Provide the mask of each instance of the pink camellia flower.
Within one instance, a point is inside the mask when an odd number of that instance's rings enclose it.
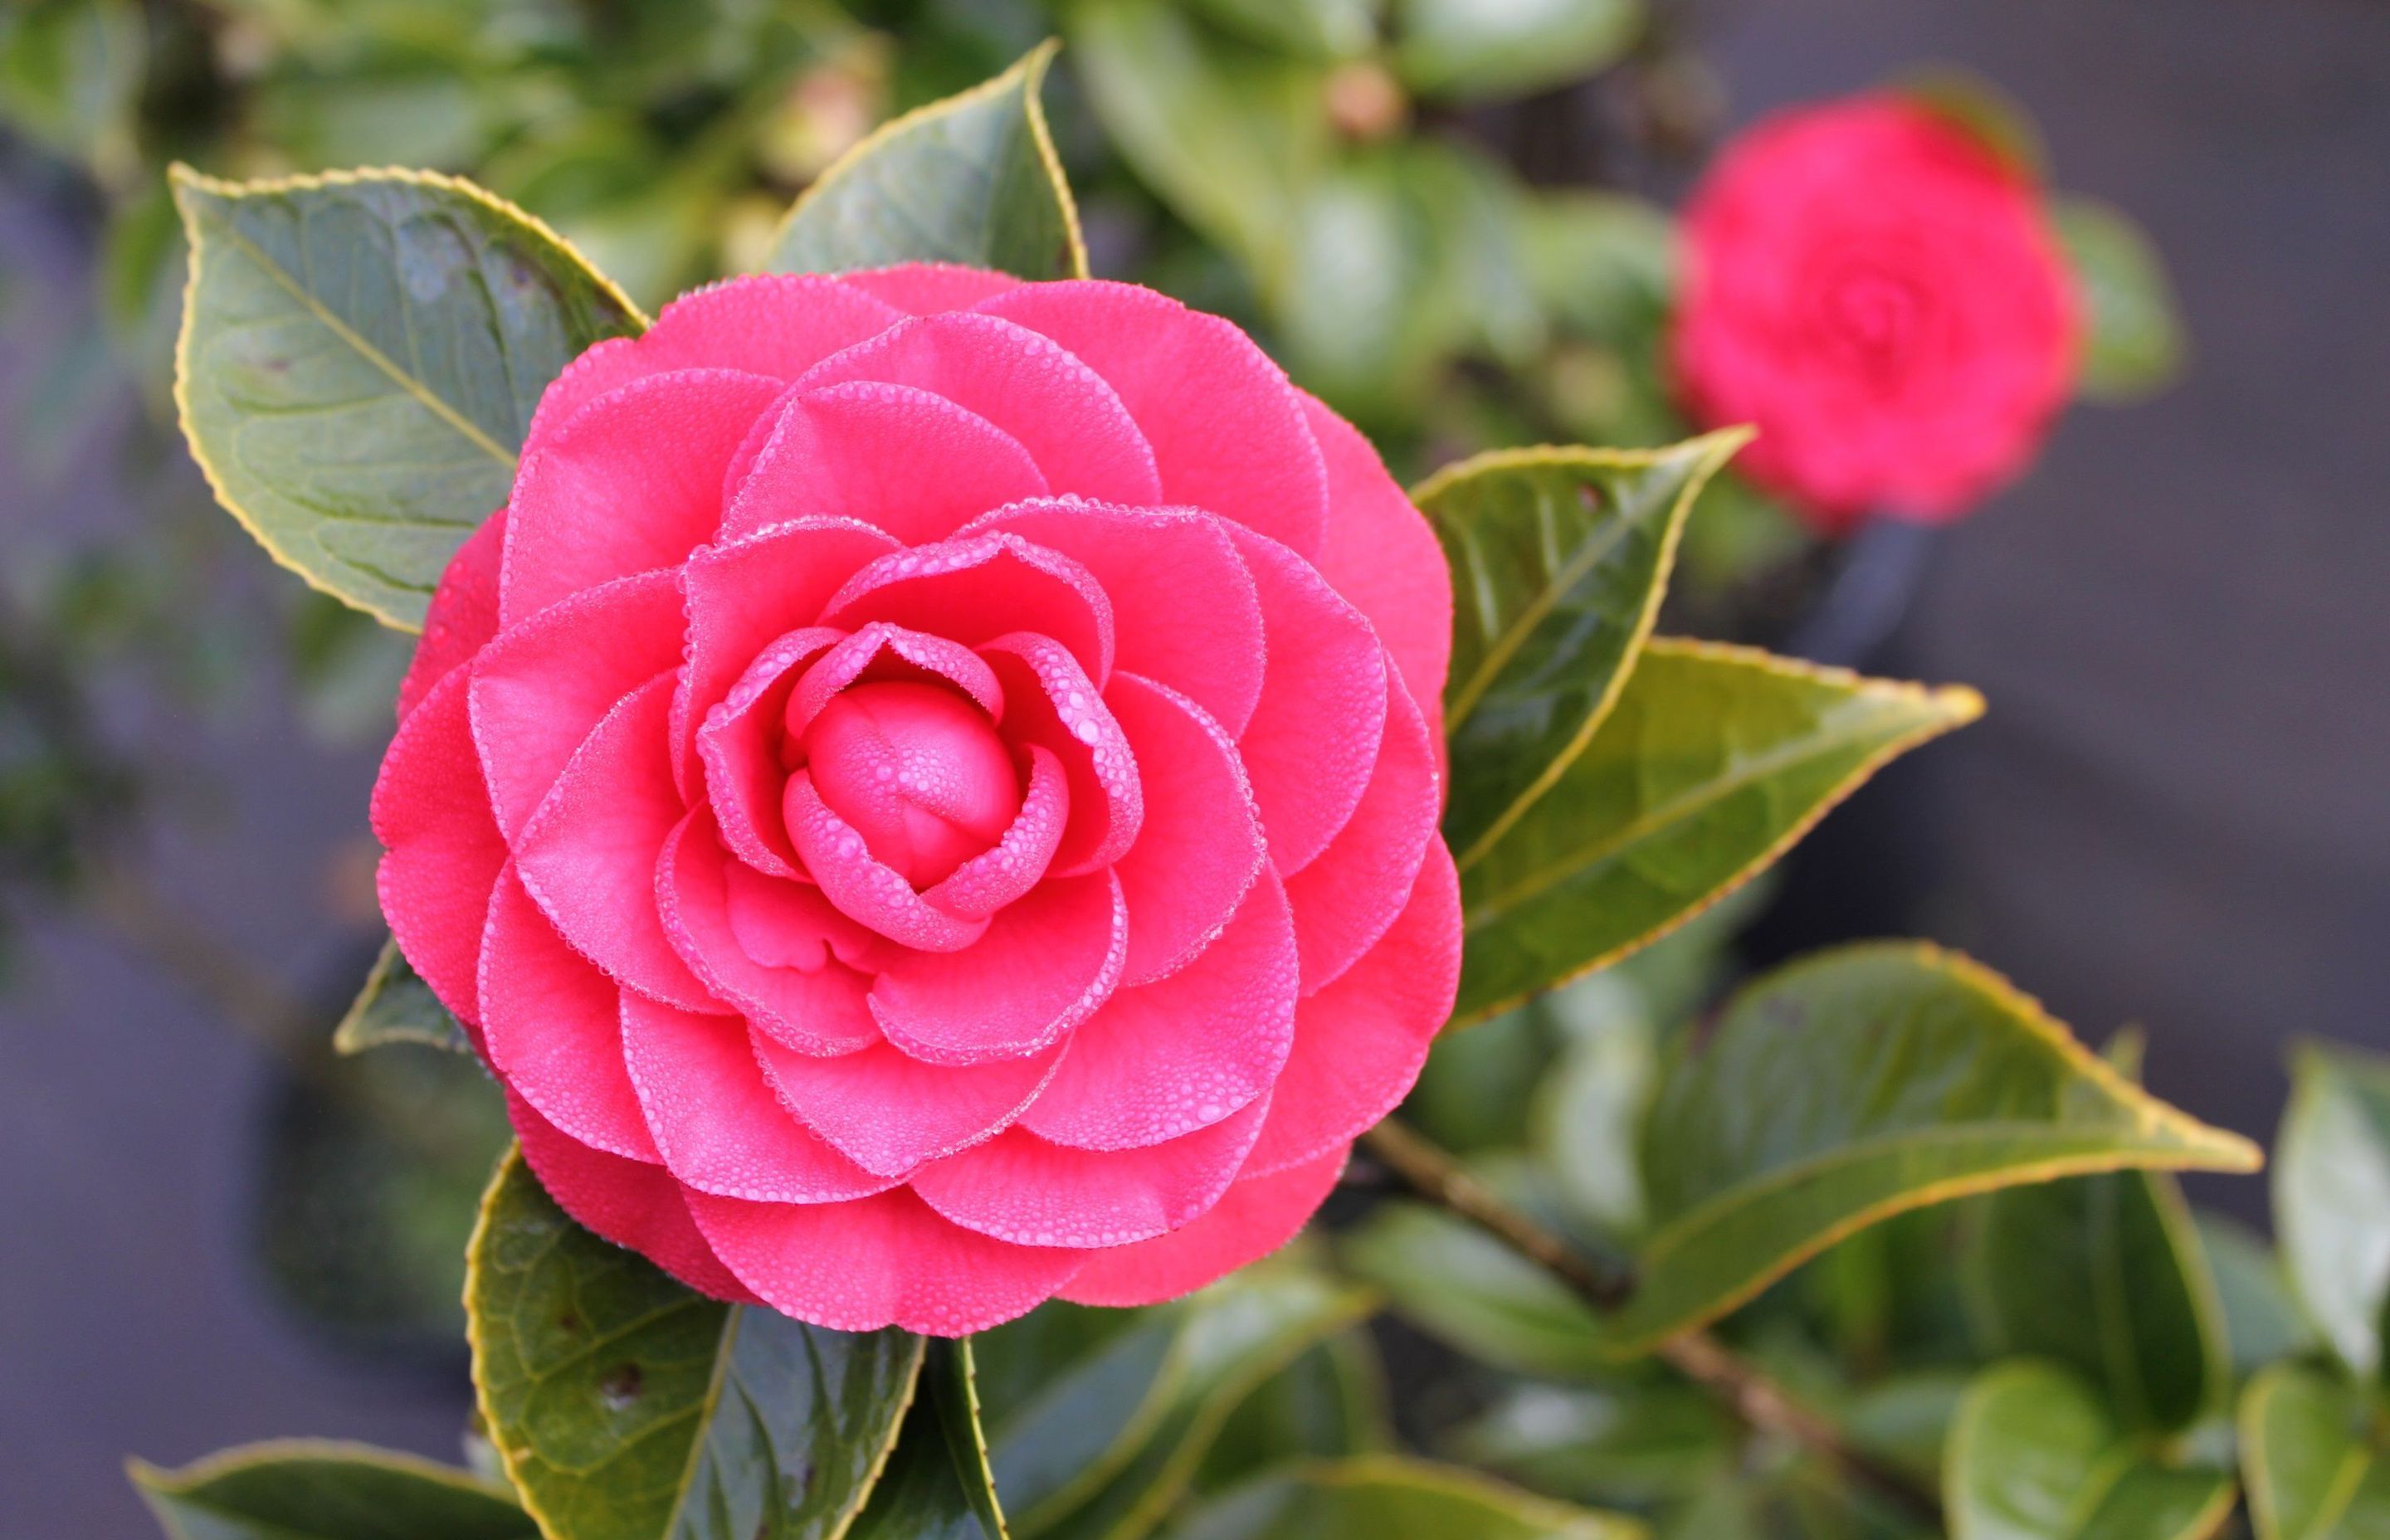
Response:
[[[2069,272],[2049,227],[2037,188],[1968,131],[1917,100],[1884,93],[1780,115],[1757,126],[1722,152],[1684,214],[1684,276],[1672,342],[1677,385],[1690,413],[1704,424],[1755,423],[1761,433],[1736,464],[1755,481],[1791,498],[1827,533],[1843,530],[1865,510],[1934,523],[1957,516],[2024,468],[2071,389],[2076,356],[2076,306]]]
[[[965,1334],[1049,1298],[1131,1305],[1186,1292],[1280,1245],[1323,1200],[1354,1139],[1407,1091],[1456,990],[1460,930],[1454,867],[1439,837],[1438,736],[1452,597],[1438,544],[1356,431],[1300,391],[1234,327],[1138,288],[913,265],[850,276],[742,278],[682,298],[642,337],[596,346],[549,387],[531,424],[509,504],[459,550],[434,597],[373,803],[384,909],[407,957],[462,1020],[505,1087],[526,1159],[566,1211],[698,1289],[835,1328]]]

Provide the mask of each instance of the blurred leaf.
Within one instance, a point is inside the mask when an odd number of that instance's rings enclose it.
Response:
[[[2320,1348],[2321,1341],[2293,1299],[2287,1277],[2272,1244],[2240,1223],[2215,1213],[2198,1212],[2193,1218],[2215,1277],[2234,1371],[2242,1378],[2276,1359],[2300,1355]]]
[[[987,1444],[980,1423],[970,1341],[966,1339],[931,1343],[893,1450],[851,1527],[831,1523],[808,1527],[802,1533],[848,1540],[1008,1540],[1008,1532],[990,1469]],[[722,1527],[702,1532],[725,1540],[744,1540],[748,1532]]]
[[[1855,1447],[1929,1481],[1937,1480],[1943,1466],[1947,1434],[1971,1380],[1967,1372],[1955,1369],[1922,1369],[1892,1375],[1857,1392],[1840,1410],[1836,1418]]]
[[[1446,1033],[1435,1042],[1419,1079],[1402,1105],[1402,1114],[1433,1142],[1457,1154],[1518,1147],[1529,1131],[1522,1127],[1516,1110],[1528,1102],[1554,1065],[1559,1046],[1548,1016],[1536,1005],[1501,1015],[1469,1033]]]
[[[278,75],[258,87],[251,107],[260,136],[289,160],[309,168],[363,165],[396,165],[444,170],[470,168],[487,155],[512,124],[506,96],[520,89],[520,82],[502,75],[462,75],[446,67],[417,67],[401,70],[348,70],[328,73],[304,68]]]
[[[127,1469],[143,1497],[172,1540],[537,1540],[538,1529],[508,1494],[460,1471],[405,1455],[335,1441],[287,1440],[232,1448],[171,1472],[135,1459]]]
[[[1050,41],[985,84],[885,123],[825,172],[797,201],[777,237],[768,267],[776,272],[836,272],[907,262],[946,262],[1000,270],[1034,279],[1086,276],[1086,257],[1073,199],[1053,148],[1038,95],[1056,46]]]
[[[1357,1327],[1339,1333],[1311,1347],[1266,1380],[1232,1413],[1205,1457],[1193,1484],[1197,1493],[1211,1494],[1257,1476],[1292,1458],[1336,1458],[1384,1452],[1395,1444],[1388,1415],[1389,1387],[1374,1341],[1367,1330]]]
[[[1558,784],[1492,845],[1462,879],[1467,946],[1455,1022],[1469,1023],[1625,956],[1715,902],[1770,862],[1882,762],[1980,713],[1975,693],[1870,680],[1743,648],[1661,638],[1646,644],[1615,704]]]
[[[1641,1540],[1643,1526],[1629,1518],[1567,1507],[1511,1489],[1470,1471],[1401,1457],[1382,1456],[1303,1465],[1281,1474],[1266,1477],[1212,1502],[1170,1530],[1171,1540]]]
[[[1419,1203],[1398,1200],[1385,1203],[1343,1239],[1339,1253],[1350,1271],[1381,1290],[1397,1314],[1473,1358],[1511,1372],[1548,1378],[1590,1377],[1608,1372],[1613,1363],[1604,1349],[1601,1324],[1585,1300],[1548,1271],[1471,1224]]]
[[[1192,7],[1207,19],[1254,43],[1312,58],[1343,58],[1365,52],[1375,40],[1380,0],[1192,0]]]
[[[640,1256],[585,1231],[556,1205],[515,1150],[500,1162],[470,1247],[467,1299],[479,1407],[510,1477],[550,1540],[826,1540],[843,1532],[868,1495],[922,1369],[922,1340],[896,1329],[856,1335],[811,1327],[765,1307],[731,1305],[694,1292]],[[925,1405],[959,1392],[944,1381],[951,1367],[919,1389]]]
[[[2282,1362],[2259,1372],[2242,1394],[2238,1412],[2242,1469],[2255,1540],[2359,1540],[2390,1533],[2390,1460],[2384,1459],[2365,1397],[2322,1370]]]
[[[1103,1309],[1054,1301],[976,1338],[995,1478],[1014,1526],[1023,1534],[1035,1533],[1057,1515],[1067,1512],[1135,1453],[1171,1405],[1184,1361],[1173,1354],[1191,1311],[1178,1302],[1137,1310]]]
[[[192,276],[176,370],[184,431],[220,501],[283,563],[317,586],[403,630],[418,627],[431,589],[455,548],[508,495],[521,434],[546,383],[589,344],[643,324],[627,301],[543,226],[470,185],[417,173],[377,173],[233,185],[177,168],[174,191],[192,241]]]
[[[1903,1211],[2023,1182],[2127,1167],[2254,1170],[2261,1160],[2254,1146],[2161,1104],[2092,1057],[2035,1003],[1980,965],[1921,943],[1873,943],[1835,948],[1765,976],[1732,1000],[1702,1050],[1671,1066],[1647,1123],[1644,1168],[1654,1226],[1638,1252],[1638,1282],[1625,1307],[1605,1324],[1618,1352],[1636,1352],[1722,1315],[1839,1238]]]
[[[1600,71],[1623,58],[1641,33],[1645,19],[1642,0],[1394,0],[1395,60],[1407,83],[1422,95],[1472,99],[1523,96]]]
[[[1588,977],[1548,997],[1547,1010],[1561,1022],[1568,1043],[1537,1090],[1529,1113],[1535,1142],[1574,1210],[1615,1235],[1632,1235],[1642,1227],[1645,1211],[1639,1163],[1642,1119],[1658,1079],[1658,1034],[1638,990],[1606,971]],[[1455,1034],[1446,1041],[1467,1042],[1473,1033]]]
[[[2075,274],[2086,315],[2077,393],[2092,401],[2127,402],[2146,398],[2171,385],[2182,372],[2187,347],[2175,294],[2162,257],[2145,232],[2125,213],[2103,202],[2078,197],[2054,199],[2050,213]]]
[[[1451,668],[1445,703],[1452,789],[1444,830],[1464,874],[1567,772],[1619,696],[1658,610],[1679,532],[1703,484],[1751,435],[1738,429],[1657,451],[1547,448],[1493,451],[1446,468],[1412,491],[1412,499],[1429,518],[1454,570],[1457,598]]]
[[[1523,212],[1523,227],[1531,280],[1541,302],[1561,324],[1589,336],[1610,340],[1648,337],[1671,298],[1676,276],[1675,225],[1664,211],[1638,197],[1612,191],[1571,189],[1535,195]]]
[[[1942,64],[1908,71],[1894,81],[1894,89],[1968,135],[2018,176],[2035,184],[2048,179],[2049,154],[2037,124],[2024,106],[1990,79],[1968,70]]]
[[[1732,1418],[1707,1391],[1680,1381],[1664,1380],[1575,1389],[1534,1384],[1515,1387],[1458,1434],[1452,1452],[1547,1493],[1578,1501],[1643,1507],[1688,1500],[1725,1477],[1734,1465],[1738,1429]]]
[[[472,1046],[457,1020],[438,1000],[392,940],[385,943],[361,991],[334,1032],[333,1046],[340,1054],[355,1054],[391,1042],[412,1042],[469,1054]]]
[[[1944,1497],[1952,1540],[2202,1540],[2220,1528],[2231,1509],[2235,1487],[2229,1472],[2165,1467],[2135,1450],[2095,1395],[2071,1374],[2053,1366],[2015,1362],[1989,1369],[1970,1388],[1949,1436]]]
[[[2336,1047],[2306,1044],[2292,1055],[2292,1093],[2276,1143],[2271,1203],[2281,1251],[2294,1290],[2333,1352],[2362,1379],[2383,1372],[2382,1315],[2390,1287],[2390,1061]]]
[[[146,31],[142,7],[130,0],[21,0],[0,10],[0,121],[84,164],[105,183],[121,183],[135,173],[137,150],[135,113],[145,71]]]

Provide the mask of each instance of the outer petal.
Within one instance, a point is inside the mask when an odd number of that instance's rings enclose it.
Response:
[[[1265,635],[1259,597],[1251,575],[1217,520],[1205,514],[1180,510],[1128,508],[1072,499],[1039,499],[999,509],[972,523],[968,533],[1005,529],[1068,557],[1090,572],[1111,600],[1116,640],[1116,666],[1156,679],[1195,700],[1233,737],[1243,730],[1260,696],[1265,672]]]
[[[447,1007],[469,1023],[481,1020],[477,982],[483,929],[492,888],[507,860],[506,847],[489,806],[469,730],[466,674],[455,671],[440,680],[401,725],[381,764],[370,802],[372,829],[386,850],[376,878],[381,908],[405,955]]]
[[[1072,1051],[1022,1120],[1023,1127],[1052,1143],[1090,1149],[1131,1149],[1175,1139],[1224,1119],[1265,1095],[1283,1069],[1293,1043],[1298,979],[1293,922],[1276,878],[1266,872],[1229,926],[1191,965],[1157,982],[1120,990],[1072,1034]]]
[[[1121,1307],[1150,1304],[1189,1293],[1277,1250],[1295,1235],[1332,1190],[1345,1164],[1350,1147],[1335,1149],[1310,1161],[1271,1174],[1240,1180],[1205,1213],[1170,1235],[1092,1254],[1086,1267],[1059,1295],[1081,1304]]]
[[[711,1297],[744,1303],[762,1303],[715,1256],[687,1211],[680,1184],[659,1166],[623,1160],[577,1142],[553,1126],[518,1095],[508,1094],[508,1112],[527,1163],[552,1198],[581,1225],[608,1240],[640,1253],[681,1282]]]
[[[1238,744],[1259,804],[1273,862],[1282,877],[1291,877],[1315,859],[1351,815],[1366,788],[1380,752],[1386,708],[1386,657],[1367,620],[1288,548],[1240,529],[1232,532],[1257,583],[1266,623],[1269,669],[1259,705]]]
[[[910,1186],[930,1205],[957,1224],[1017,1244],[1104,1248],[1150,1238],[1186,1225],[1219,1200],[1233,1181],[1266,1115],[1266,1099],[1180,1138],[1133,1149],[1091,1151],[1053,1145],[1017,1126],[979,1146],[913,1173]]]
[[[402,722],[446,673],[469,661],[496,635],[499,575],[502,563],[506,509],[494,512],[461,545],[443,571],[429,604],[421,637],[397,695],[397,713]]]
[[[1451,858],[1440,841],[1432,843],[1403,914],[1371,951],[1336,981],[1298,1005],[1294,1049],[1274,1089],[1271,1116],[1245,1168],[1256,1174],[1299,1166],[1345,1145],[1389,1112],[1414,1084],[1436,1033],[1449,1017],[1458,984],[1461,944],[1458,884]]]
[[[869,1002],[886,1037],[906,1053],[932,1063],[964,1065],[1038,1054],[1091,1014],[1116,988],[1126,947],[1127,916],[1118,882],[1110,873],[1049,880],[995,916],[982,939],[963,952],[918,952],[891,960],[873,986]]]
[[[729,539],[801,516],[846,517],[883,529],[908,545],[941,539],[985,510],[1047,492],[1047,481],[1022,444],[984,418],[931,391],[896,384],[859,381],[793,394],[780,409],[745,475],[738,480],[721,531]]]
[[[630,696],[596,728],[522,831],[516,858],[523,885],[573,947],[623,984],[685,1008],[717,1013],[726,1008],[709,994],[670,944],[656,903],[656,875],[661,854],[685,812],[673,784],[665,739],[674,681],[662,676]]]
[[[724,472],[757,417],[779,395],[781,385],[766,377],[708,368],[646,377],[589,403],[559,427],[522,462],[510,500],[501,585],[501,622],[509,626],[575,593],[632,573],[676,566],[721,523]]]
[[[1304,420],[1302,398],[1278,366],[1237,327],[1139,286],[1089,280],[1045,283],[1014,288],[978,306],[1050,337],[1109,381],[1152,446],[1161,480],[1161,500],[1201,507],[1240,522],[1309,557],[1317,551],[1328,519],[1329,485],[1320,450]]]
[[[1357,430],[1320,403],[1304,397],[1309,423],[1326,459],[1330,486],[1330,519],[1317,566],[1329,582],[1368,618],[1426,718],[1441,754],[1441,703],[1449,663],[1454,602],[1449,567],[1432,529],[1384,468],[1376,452]]]
[[[1115,651],[1112,606],[1093,576],[1076,562],[1011,533],[996,533],[960,537],[881,557],[854,575],[825,609],[823,623],[844,626],[881,621],[976,646],[1015,632],[1034,632],[1065,645],[1099,688],[1110,676]]]
[[[991,316],[957,312],[915,318],[825,361],[798,380],[811,390],[858,379],[879,380],[929,390],[993,422],[1027,448],[1053,490],[1135,504],[1160,502],[1160,489],[1151,449],[1111,388],[1099,375],[1051,341],[1031,330]]]
[[[925,1334],[956,1337],[984,1329],[1026,1312],[1073,1277],[1085,1255],[1068,1249],[1022,1247],[990,1239],[941,1218],[906,1187],[870,1198],[833,1204],[769,1204],[689,1193],[688,1206],[706,1239],[744,1285],[784,1314],[833,1329],[863,1331],[892,1325]]]
[[[996,294],[1022,287],[1022,281],[1010,275],[960,264],[939,263],[914,263],[845,273],[838,281],[860,289],[889,305],[911,314],[928,314],[943,311],[967,309]]]
[[[1336,978],[1375,944],[1404,907],[1429,843],[1434,840],[1442,802],[1437,759],[1424,722],[1398,672],[1390,672],[1387,727],[1379,761],[1355,814],[1319,857],[1286,882],[1302,956],[1303,993],[1311,994]]]
[[[1006,691],[1007,712],[1001,726],[1005,737],[1015,743],[1045,747],[1063,764],[1069,790],[1069,822],[1054,859],[1054,870],[1065,877],[1107,868],[1135,843],[1143,821],[1144,804],[1138,767],[1124,735],[1101,695],[1065,646],[1048,637],[1025,633],[996,638],[981,650]]]
[[[889,1178],[902,1177],[925,1162],[967,1149],[1009,1126],[1044,1085],[1071,1048],[1067,1038],[1037,1055],[970,1066],[926,1065],[884,1042],[832,1059],[797,1054],[759,1033],[753,1046],[783,1103],[803,1123],[863,1168]]]
[[[622,1007],[623,1043],[633,1085],[663,1162],[682,1183],[700,1191],[766,1201],[819,1202],[850,1200],[887,1189],[893,1180],[875,1177],[821,1141],[782,1106],[767,1084],[743,1022],[726,1018],[697,1016],[624,993]]]
[[[1266,862],[1260,815],[1236,748],[1198,706],[1161,686],[1125,673],[1116,675],[1107,699],[1136,759],[1145,809],[1138,838],[1111,868],[1122,881],[1130,914],[1129,949],[1124,978],[1141,984],[1175,970],[1207,945],[1242,903]]]
[[[487,1040],[492,1065],[505,1083],[552,1123],[579,1142],[633,1161],[653,1162],[660,1161],[624,1064],[619,987],[572,950],[533,902],[510,868],[491,901],[482,979]]]

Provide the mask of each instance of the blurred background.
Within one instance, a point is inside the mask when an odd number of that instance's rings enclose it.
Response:
[[[2141,402],[2071,411],[2025,481],[1946,532],[1883,526],[1831,546],[1730,479],[1696,513],[1669,626],[1985,690],[1986,721],[1902,763],[1826,822],[1763,897],[1737,910],[1742,963],[1857,934],[1924,933],[2007,970],[2088,1036],[2146,1025],[2152,1088],[2201,1116],[2262,1137],[2280,1112],[2280,1048],[2300,1033],[2390,1046],[2390,12],[2370,0],[8,0],[0,26],[0,1480],[17,1533],[112,1540],[152,1533],[118,1466],[128,1452],[172,1464],[238,1441],[305,1431],[455,1456],[465,1406],[457,1253],[504,1121],[470,1063],[424,1047],[338,1059],[327,1041],[379,943],[365,806],[408,643],[288,580],[211,501],[173,432],[167,390],[184,257],[161,173],[173,158],[229,176],[395,162],[466,173],[551,220],[649,308],[692,283],[753,266],[793,194],[882,117],[982,80],[1052,32],[1069,44],[1047,96],[1099,275],[1144,281],[1248,324],[1295,375],[1372,431],[1404,477],[1494,443],[1657,442],[1681,432],[1651,363],[1671,271],[1666,214],[1720,138],[1770,109],[1950,65],[1999,86],[2038,123],[2057,186],[2128,210],[2165,256],[2190,340],[2179,377]],[[2243,1179],[2196,1196],[2261,1220],[2262,1185]]]

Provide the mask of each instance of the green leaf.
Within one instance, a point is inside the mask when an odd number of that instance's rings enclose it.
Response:
[[[1455,573],[1457,596],[1453,655],[1445,705],[1453,788],[1444,830],[1464,874],[1566,774],[1616,700],[1653,622],[1686,517],[1707,479],[1751,436],[1747,430],[1730,430],[1658,451],[1548,448],[1494,451],[1446,468],[1411,494],[1433,527]]]
[[[2183,369],[2187,349],[2177,300],[2163,260],[2151,239],[2130,217],[2108,204],[2079,196],[2054,199],[2050,214],[2075,276],[2087,317],[2076,391],[2087,399],[2120,403],[2146,398],[2174,383]]]
[[[854,1335],[811,1327],[765,1308],[732,1305],[694,1293],[640,1257],[583,1230],[548,1198],[516,1150],[501,1161],[470,1246],[466,1296],[480,1409],[508,1473],[549,1540],[821,1540],[841,1534],[862,1506],[891,1447],[922,1364],[922,1340],[896,1330]],[[947,1393],[932,1380],[923,1399]]]
[[[1673,292],[1677,269],[1675,225],[1664,212],[1646,199],[1619,192],[1574,189],[1536,194],[1524,206],[1523,231],[1529,273],[1540,302],[1563,324],[1588,336],[1616,342],[1641,339],[1659,321]]]
[[[1261,45],[1286,50],[1305,58],[1330,59],[1347,58],[1367,51],[1376,38],[1376,0],[1192,0],[1193,8],[1219,26]]]
[[[1462,878],[1466,948],[1456,1022],[1471,1022],[1621,957],[1716,902],[1769,863],[1883,762],[1981,713],[1973,691],[1882,682],[1718,644],[1655,638],[1645,645],[1615,704],[1560,781],[1495,842]]]
[[[1395,1457],[1381,1456],[1308,1464],[1253,1482],[1206,1505],[1170,1532],[1171,1540],[1639,1540],[1646,1531],[1636,1521],[1536,1497],[1464,1469]]]
[[[2287,1276],[2272,1244],[2240,1222],[2204,1210],[2194,1215],[2204,1251],[2215,1275],[2234,1373],[2242,1378],[2278,1359],[2300,1355],[2321,1347],[2314,1328],[2292,1298]]]
[[[570,361],[599,339],[638,331],[645,320],[621,293],[543,224],[469,183],[423,172],[368,172],[234,185],[175,167],[173,186],[193,248],[175,379],[183,431],[219,500],[281,562],[313,584],[402,630],[418,629],[431,591],[452,553],[509,494],[520,441],[544,388]]]
[[[1613,1236],[1630,1236],[1641,1230],[1645,1211],[1638,1153],[1642,1121],[1658,1079],[1659,1033],[1641,992],[1615,970],[1590,976],[1547,997],[1542,1006],[1560,1023],[1567,1039],[1559,1058],[1537,1088],[1528,1112],[1534,1143],[1569,1207]],[[1698,935],[1690,927],[1637,959]],[[1446,1042],[1466,1043],[1479,1033],[1449,1035]]]
[[[1193,1490],[1209,1495],[1250,1480],[1293,1458],[1340,1458],[1384,1452],[1394,1447],[1385,1369],[1368,1330],[1356,1326],[1312,1346],[1267,1380],[1233,1412],[1201,1462]]]
[[[1411,87],[1425,96],[1470,98],[1524,96],[1601,70],[1623,58],[1643,31],[1643,0],[1395,0],[1396,66]]]
[[[918,1392],[884,1470],[845,1534],[846,1540],[1009,1540],[990,1468],[988,1446],[981,1426],[970,1342],[967,1340],[933,1344],[921,1369]],[[823,1533],[835,1536],[842,1532],[834,1525]]]
[[[84,163],[103,183],[121,183],[138,169],[137,112],[145,71],[146,26],[141,6],[132,0],[30,0],[0,9],[0,121]]]
[[[2138,1167],[2254,1171],[2262,1159],[2254,1146],[2160,1103],[2083,1048],[2034,1002],[1980,965],[1921,943],[1870,943],[1829,950],[1761,978],[1729,1003],[1703,1050],[1671,1065],[1647,1123],[1644,1166],[1654,1226],[1638,1254],[1638,1282],[1625,1308],[1606,1323],[1618,1351],[1637,1352],[1722,1315],[1833,1241],[1894,1214],[1968,1194],[2074,1174]]]
[[[1421,1204],[1394,1200],[1382,1205],[1343,1240],[1340,1254],[1347,1268],[1383,1291],[1393,1308],[1418,1326],[1476,1360],[1514,1372],[1550,1378],[1592,1377],[1613,1368],[1613,1355],[1605,1351],[1601,1324],[1585,1301],[1548,1272],[1472,1225]]]
[[[1172,1403],[1184,1360],[1174,1354],[1191,1308],[1176,1303],[1137,1310],[1102,1309],[1055,1301],[976,1338],[996,1482],[1021,1534],[1034,1534],[1082,1501],[1135,1454]]]
[[[1645,1507],[1690,1499],[1726,1476],[1735,1466],[1739,1430],[1730,1414],[1705,1390],[1677,1380],[1620,1384],[1581,1389],[1530,1384],[1517,1387],[1458,1434],[1452,1452],[1545,1492],[1579,1501]]]
[[[2332,1351],[2360,1377],[2375,1377],[2384,1367],[2381,1316],[2390,1287],[2390,1060],[2311,1044],[2293,1054],[2293,1089],[2277,1141],[2271,1203],[2281,1251],[2294,1289]]]
[[[2368,1431],[2370,1413],[2364,1395],[2323,1371],[2302,1365],[2282,1362],[2258,1373],[2243,1392],[2238,1412],[2241,1459],[2255,1540],[2369,1540],[2390,1533],[2390,1462],[2385,1462],[2378,1439]]]
[[[408,1456],[342,1442],[289,1440],[236,1447],[171,1472],[135,1460],[127,1469],[142,1496],[172,1540],[537,1540],[538,1529],[509,1495],[466,1473]]]
[[[402,954],[394,940],[386,942],[361,991],[336,1029],[333,1039],[335,1050],[347,1056],[392,1042],[417,1043],[460,1052],[471,1052],[470,1043],[458,1020],[440,1001]]]
[[[2089,1389],[2062,1368],[2027,1362],[1998,1366],[1980,1376],[1966,1396],[1950,1433],[1946,1458],[1944,1498],[1952,1540],[2201,1540],[2216,1533],[2231,1510],[2234,1494],[2233,1477],[2221,1470],[2167,1468],[2136,1449]]]
[[[1058,45],[1048,41],[1003,73],[966,93],[919,109],[881,126],[828,169],[797,200],[776,237],[766,268],[776,272],[836,272],[910,262],[944,262],[995,269],[1034,279],[1086,276],[1086,257],[1074,204],[1051,141],[1040,100],[1040,88]]]

